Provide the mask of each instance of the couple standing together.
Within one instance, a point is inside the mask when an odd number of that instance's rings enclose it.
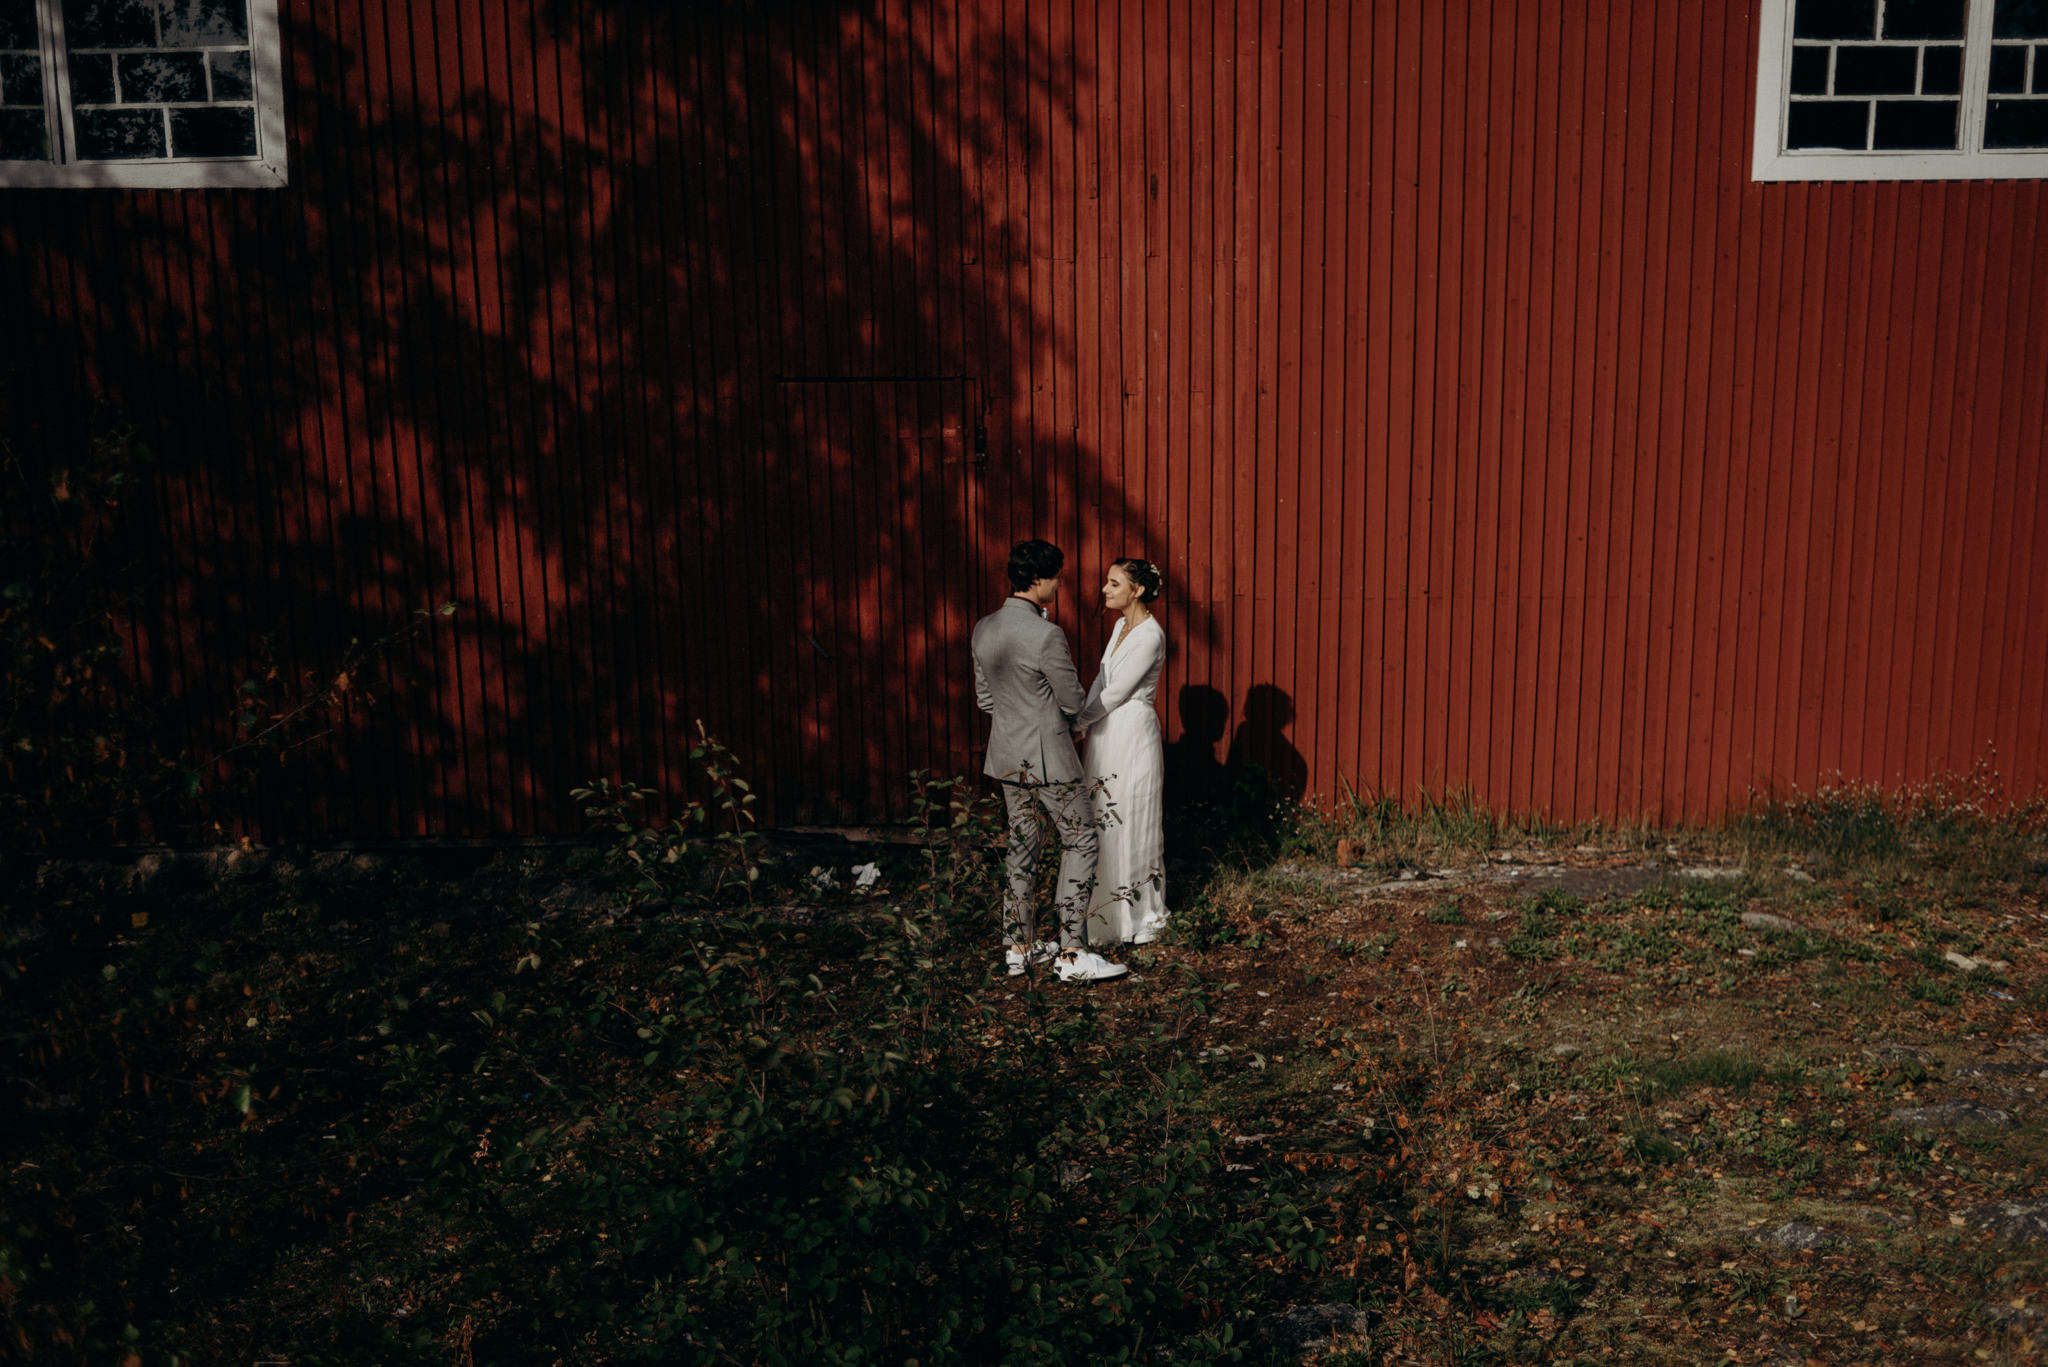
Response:
[[[1012,976],[1049,960],[1063,981],[1096,981],[1122,977],[1128,970],[1099,951],[1120,942],[1145,944],[1161,934],[1167,919],[1163,883],[1163,742],[1154,700],[1165,655],[1165,634],[1149,608],[1164,588],[1158,567],[1138,558],[1113,561],[1102,589],[1103,606],[1119,616],[1093,685],[1083,692],[1065,633],[1046,613],[1060,590],[1065,554],[1049,542],[1033,539],[1013,547],[1006,570],[1013,593],[998,610],[977,622],[971,638],[978,706],[994,718],[984,772],[1000,782],[1009,828],[1004,920],[1007,967]],[[1053,908],[1058,939],[1039,939],[1034,894],[1043,837],[1042,813],[1061,837],[1062,855]]]

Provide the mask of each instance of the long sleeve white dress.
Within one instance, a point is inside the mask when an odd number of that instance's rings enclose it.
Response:
[[[1087,935],[1090,945],[1149,942],[1163,931],[1169,916],[1164,893],[1163,846],[1163,737],[1155,702],[1166,651],[1165,635],[1156,619],[1148,619],[1125,635],[1121,624],[1111,637],[1083,709],[1099,702],[1107,714],[1090,728],[1084,743],[1083,764],[1093,791],[1101,840],[1097,877],[1088,915]]]

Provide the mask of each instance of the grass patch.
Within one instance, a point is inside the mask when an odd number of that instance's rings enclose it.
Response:
[[[2003,1073],[1952,1084],[1966,1063],[2011,1058],[2037,1026],[2025,995],[1949,967],[1943,949],[2008,960],[2010,982],[2048,979],[2048,953],[2025,866],[1972,865],[1984,905],[1956,895],[1956,870],[1914,862],[1925,825],[1900,824],[1903,848],[1837,834],[1811,885],[1755,860],[1745,879],[1666,881],[1625,902],[1518,896],[1502,882],[1372,889],[1313,855],[1322,834],[1276,825],[1269,855],[1207,862],[1176,884],[1174,933],[1133,955],[1130,979],[1089,989],[1003,975],[993,951],[998,869],[971,790],[931,783],[918,839],[860,854],[793,850],[751,835],[731,781],[684,830],[645,831],[624,788],[590,793],[628,829],[572,857],[209,871],[126,884],[119,869],[0,881],[0,1031],[14,1048],[0,1312],[8,1338],[49,1360],[451,1363],[1239,1361],[1259,1315],[1310,1302],[1369,1306],[1374,1329],[1322,1362],[1663,1362],[1801,1355],[1831,1343],[1870,1360],[2028,1360],[2023,1338],[1975,1309],[2034,1294],[2040,1260],[1950,1223],[1952,1213],[2033,1193],[2048,1147],[2034,1130],[1909,1134],[1888,1121],[1898,1106],[2001,1093]],[[1452,806],[1362,814],[1403,858],[1527,837],[1525,829]],[[1760,1244],[1755,1236],[1797,1217],[1849,1237],[1820,1259]],[[1815,930],[1770,937],[1741,924],[1752,906],[1810,909]],[[1574,842],[1613,851],[1641,835],[1573,832]]]

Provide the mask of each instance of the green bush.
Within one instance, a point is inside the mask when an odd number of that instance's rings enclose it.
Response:
[[[1173,1037],[1110,1038],[1086,990],[1003,976],[992,960],[997,882],[984,806],[966,786],[923,780],[924,827],[903,893],[847,903],[830,920],[796,925],[747,900],[759,862],[740,783],[711,784],[707,816],[650,832],[628,819],[603,861],[628,891],[655,880],[641,918],[553,918],[519,891],[507,919],[462,928],[418,873],[394,868],[367,881],[225,876],[175,894],[79,888],[40,937],[7,945],[21,969],[0,1002],[0,1034],[19,1043],[24,1086],[47,1103],[5,1149],[40,1179],[12,1202],[0,1246],[7,1332],[97,1358],[203,1361],[250,1348],[301,1363],[761,1363],[1206,1361],[1235,1357],[1234,1329],[1322,1267],[1324,1240],[1300,1176],[1284,1164],[1230,1165],[1213,1086]],[[25,925],[43,900],[26,887],[0,925]],[[122,1230],[88,1250],[69,1229]]]

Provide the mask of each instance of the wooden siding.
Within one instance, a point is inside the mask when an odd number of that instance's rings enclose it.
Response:
[[[2040,534],[2048,437],[2048,275],[2040,182],[1756,186],[1747,180],[1756,36],[1748,9],[1680,3],[1001,0],[652,6],[615,0],[287,0],[292,186],[283,192],[0,193],[8,431],[47,461],[74,447],[89,394],[145,427],[162,457],[145,545],[153,595],[133,619],[139,686],[181,699],[197,751],[217,745],[238,670],[268,647],[290,676],[444,598],[464,610],[399,658],[387,696],[215,818],[262,836],[486,835],[577,830],[568,788],[603,773],[681,789],[693,718],[727,739],[784,823],[901,816],[910,772],[978,767],[965,632],[998,599],[1007,544],[1045,534],[1070,550],[1066,621],[1087,670],[1105,635],[1093,594],[1109,557],[1145,553],[1168,574],[1166,732],[1186,756],[1257,761],[1311,795],[1465,792],[1495,810],[1672,822],[1838,775],[1890,785],[1991,760],[2016,793],[2040,788],[2048,562]]]

